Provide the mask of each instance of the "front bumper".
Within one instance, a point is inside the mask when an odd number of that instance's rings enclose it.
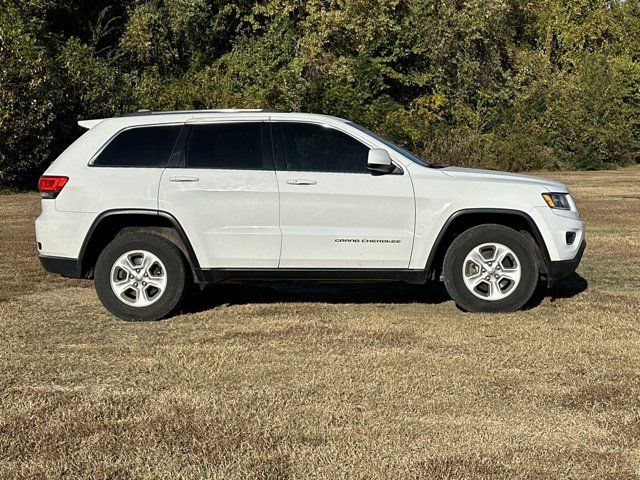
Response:
[[[79,267],[80,267],[78,260],[73,258],[46,256],[39,256],[39,259],[42,266],[47,272],[58,274],[70,278],[80,278],[81,276]]]
[[[574,258],[568,260],[556,261],[549,261],[547,266],[548,274],[547,278],[548,280],[548,285],[551,286],[558,280],[571,274],[575,271],[581,260],[586,246],[585,240],[583,239]]]

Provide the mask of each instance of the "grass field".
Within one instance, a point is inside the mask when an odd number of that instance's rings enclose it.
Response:
[[[124,323],[113,318],[101,307],[90,281],[67,280],[42,272],[35,256],[33,222],[39,211],[38,194],[0,194],[0,477],[169,478],[609,478],[640,478],[640,167],[610,172],[546,174],[571,186],[587,225],[588,248],[578,274],[559,284],[533,309],[512,314],[462,314],[437,284],[428,288],[403,285],[344,286],[338,285],[227,286],[211,289],[191,301],[188,312],[157,323]]]

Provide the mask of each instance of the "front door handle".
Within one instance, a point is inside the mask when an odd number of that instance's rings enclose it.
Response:
[[[287,179],[287,184],[294,185],[316,185],[318,181],[306,179],[289,179],[288,181]]]
[[[170,183],[171,182],[198,182],[199,178],[198,177],[188,176],[173,176],[169,178]]]

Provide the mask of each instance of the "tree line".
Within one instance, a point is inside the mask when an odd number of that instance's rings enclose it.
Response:
[[[81,133],[75,122],[80,119],[109,117],[141,109],[270,108],[331,114],[354,120],[433,162],[519,171],[546,169],[601,169],[640,162],[640,0],[276,0],[223,2],[215,0],[94,0],[87,2],[64,0],[0,0],[0,186],[32,187],[40,172]]]

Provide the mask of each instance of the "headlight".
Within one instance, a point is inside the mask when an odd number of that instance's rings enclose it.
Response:
[[[542,195],[545,201],[549,207],[557,209],[567,210],[571,210],[573,203],[570,194],[566,193],[543,193]]]

